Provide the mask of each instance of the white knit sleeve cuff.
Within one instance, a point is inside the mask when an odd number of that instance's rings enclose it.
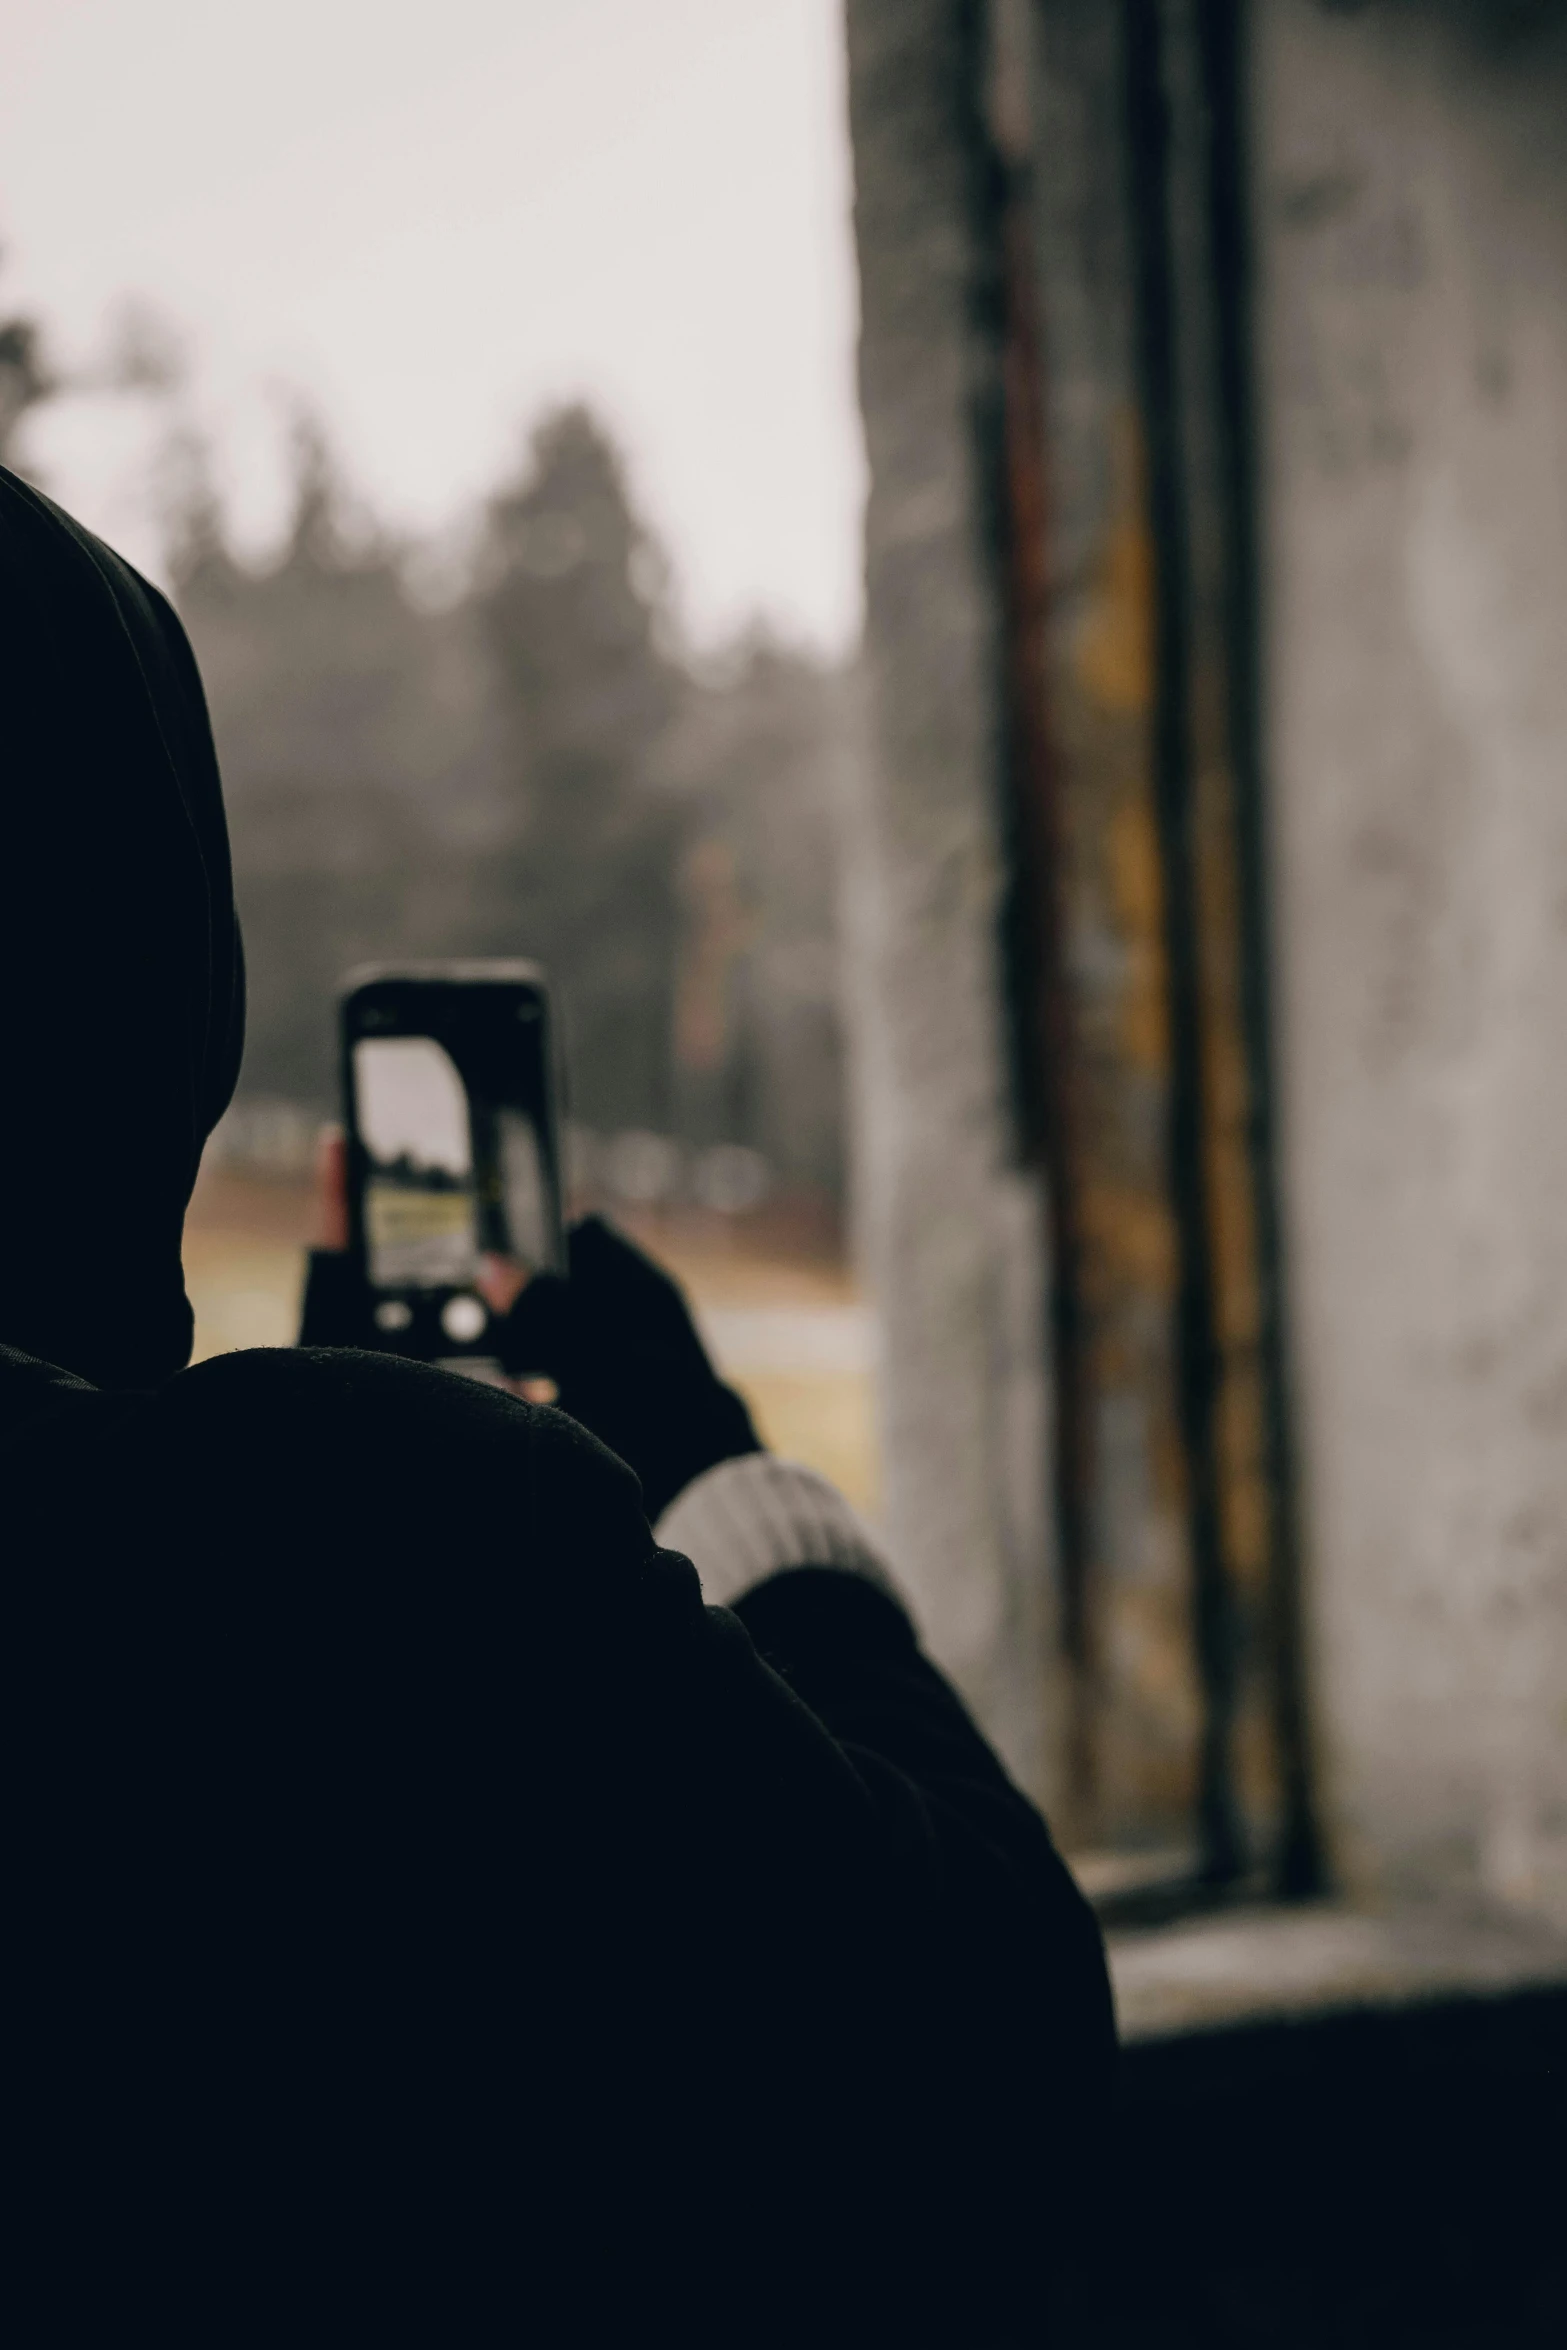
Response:
[[[869,1529],[829,1481],[813,1469],[762,1453],[726,1460],[693,1480],[663,1512],[654,1530],[658,1543],[693,1560],[707,1605],[727,1606],[769,1575],[792,1567],[830,1567],[862,1575],[903,1605],[901,1593]]]

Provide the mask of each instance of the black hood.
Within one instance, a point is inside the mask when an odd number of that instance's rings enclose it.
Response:
[[[105,1387],[162,1381],[188,1361],[193,1324],[181,1267],[181,1230],[204,1142],[233,1093],[243,1038],[243,969],[219,776],[200,679],[183,628],[165,599],[120,558],[38,492],[0,467],[0,636],[6,655],[0,812],[0,1003],[3,1007],[4,1077],[0,1116],[0,1341],[55,1362]]]

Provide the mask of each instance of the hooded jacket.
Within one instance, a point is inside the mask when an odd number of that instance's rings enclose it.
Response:
[[[206,1136],[228,1103],[237,1076],[243,1035],[243,970],[218,772],[199,676],[181,625],[159,592],[47,499],[0,467],[0,639],[5,661],[0,846],[0,999],[5,1025],[5,1138],[0,1164],[0,1336],[113,1386],[167,1377],[188,1361],[192,1326],[179,1262],[183,1219]]]
[[[164,600],[38,494],[0,476],[0,617],[11,649],[0,975],[10,1043],[0,1282],[0,1716],[6,1732],[8,2298],[30,2298],[29,2342],[308,2343],[1003,2343],[1036,2331],[1079,2233],[1114,2041],[1099,1936],[1034,1809],[1012,1786],[887,1590],[808,1557],[711,1609],[687,1560],[654,1543],[631,1472],[568,1417],[421,1366],[347,1348],[243,1352],[191,1368],[178,1235],[204,1137],[229,1095],[240,1050],[241,970],[216,767],[193,660]]]

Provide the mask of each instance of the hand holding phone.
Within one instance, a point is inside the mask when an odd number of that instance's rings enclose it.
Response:
[[[560,1407],[599,1437],[638,1473],[650,1522],[696,1477],[724,1460],[764,1449],[744,1400],[717,1375],[681,1288],[666,1271],[606,1222],[590,1215],[569,1232],[570,1278],[543,1275],[523,1287],[497,1339],[504,1362],[548,1373],[558,1385]]]
[[[322,1237],[346,1250],[340,1264],[314,1260],[301,1343],[355,1343],[426,1360],[485,1379],[504,1379],[495,1334],[532,1273],[565,1269],[556,1078],[547,984],[537,965],[510,961],[429,964],[362,971],[346,983],[341,1008],[345,1132],[340,1158],[325,1170],[335,1192],[340,1162],[342,1210]]]

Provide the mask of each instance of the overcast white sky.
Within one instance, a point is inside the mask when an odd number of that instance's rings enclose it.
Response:
[[[188,338],[191,412],[211,432],[240,528],[254,547],[278,527],[284,387],[298,386],[320,405],[356,486],[395,524],[441,528],[471,506],[518,448],[521,422],[551,398],[593,397],[623,438],[642,505],[671,549],[692,633],[711,642],[759,607],[787,630],[836,648],[858,627],[862,454],[853,391],[854,290],[838,0],[5,0],[5,71],[0,77],[0,307],[36,310],[64,360],[84,365],[104,345],[116,303],[128,296],[156,305]],[[29,449],[59,497],[140,561],[154,559],[145,481],[157,420],[146,404],[79,396],[42,417]]]

